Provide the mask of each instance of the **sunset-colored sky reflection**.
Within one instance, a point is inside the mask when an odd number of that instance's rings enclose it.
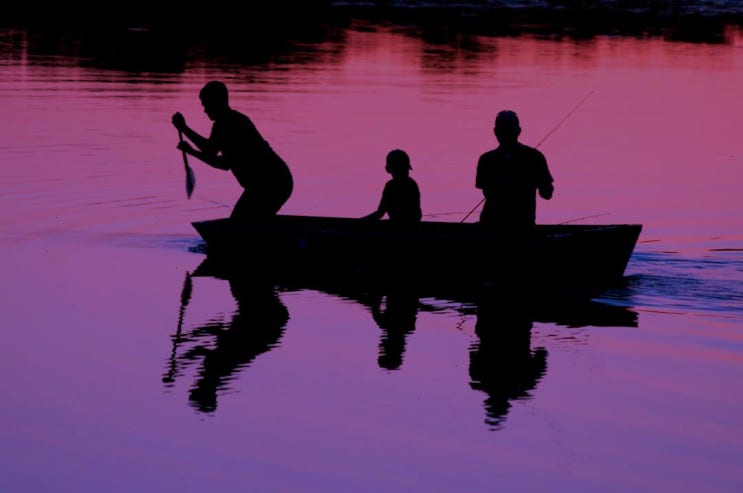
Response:
[[[182,70],[119,69],[115,57],[48,55],[20,30],[0,35],[0,242],[1,302],[0,387],[0,490],[12,492],[257,491],[495,491],[646,492],[740,492],[743,355],[741,344],[741,226],[743,39],[736,28],[719,44],[612,36],[584,39],[458,35],[429,42],[398,29],[366,25],[330,33],[323,39],[249,63],[213,56],[202,46],[184,48]],[[481,200],[473,181],[478,155],[497,145],[491,129],[496,112],[509,107],[521,115],[523,143],[540,146],[555,176],[555,197],[538,203],[538,222],[641,223],[644,227],[624,285],[578,307],[552,306],[543,299],[526,304],[532,328],[522,341],[498,336],[489,344],[475,334],[478,322],[500,336],[524,322],[514,305],[421,297],[414,305],[414,327],[391,344],[389,331],[378,324],[366,293],[334,291],[321,283],[257,293],[215,277],[188,277],[205,257],[191,221],[226,216],[241,191],[231,176],[192,160],[197,188],[189,201],[172,115],[177,110],[202,134],[211,126],[198,101],[198,90],[210,78],[228,82],[234,107],[247,113],[295,173],[295,191],[283,212],[358,217],[375,209],[385,181],[384,156],[395,147],[409,152],[426,218],[458,222]]]

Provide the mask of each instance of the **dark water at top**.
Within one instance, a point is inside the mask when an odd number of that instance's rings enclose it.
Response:
[[[0,100],[2,107],[0,154],[1,328],[0,492],[134,491],[562,491],[735,492],[743,488],[740,381],[743,376],[743,204],[740,199],[743,38],[734,8],[701,16],[659,15],[630,26],[512,22],[487,29],[459,10],[456,24],[424,10],[367,11],[356,18],[307,15],[302,29],[264,17],[268,29],[245,31],[244,37],[184,24],[177,28],[141,22],[85,29],[23,23],[0,29]],[[511,107],[522,117],[524,143],[541,144],[555,177],[556,197],[538,203],[538,222],[641,223],[645,227],[621,286],[581,300],[416,294],[402,286],[382,292],[324,279],[278,284],[257,275],[233,279],[191,275],[204,259],[203,246],[189,222],[226,215],[240,192],[230,176],[192,161],[197,181],[193,198],[185,197],[183,167],[170,114],[179,110],[202,133],[210,127],[196,96],[201,85],[214,77],[228,82],[234,107],[246,112],[294,171],[297,187],[284,212],[357,217],[374,210],[385,179],[384,156],[393,147],[409,152],[427,218],[458,222],[481,200],[473,181],[478,154],[494,146],[491,121],[498,110]]]

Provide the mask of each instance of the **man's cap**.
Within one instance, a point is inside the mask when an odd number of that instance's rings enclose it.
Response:
[[[503,110],[498,113],[495,120],[495,126],[502,129],[516,129],[520,128],[519,118],[515,112],[511,110]]]

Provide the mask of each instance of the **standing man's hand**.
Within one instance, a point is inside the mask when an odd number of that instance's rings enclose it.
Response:
[[[554,190],[554,186],[551,184],[547,184],[540,187],[539,186],[538,192],[541,198],[546,199],[544,200],[549,200],[552,198]]]
[[[184,116],[179,112],[177,112],[173,114],[172,119],[172,123],[176,129],[180,132],[184,132],[187,127],[186,122]]]

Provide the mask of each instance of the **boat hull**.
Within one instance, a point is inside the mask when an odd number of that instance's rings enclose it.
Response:
[[[328,272],[405,273],[419,277],[454,281],[465,280],[484,281],[506,277],[512,282],[516,280],[566,284],[603,285],[621,280],[643,227],[638,224],[577,225],[537,225],[530,238],[519,242],[497,231],[485,231],[476,223],[454,223],[423,221],[413,229],[401,229],[387,221],[368,221],[352,218],[280,215],[270,221],[259,223],[240,223],[224,218],[194,222],[193,226],[205,241],[207,256],[236,268],[287,270],[310,269]]]

